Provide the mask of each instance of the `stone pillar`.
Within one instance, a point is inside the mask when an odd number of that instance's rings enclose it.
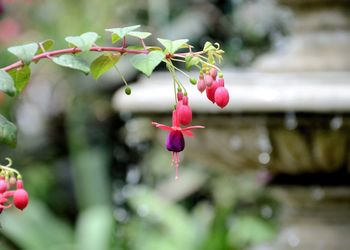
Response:
[[[289,250],[293,249],[304,250],[342,250],[349,249],[350,243],[350,193],[348,187],[330,187],[326,188],[314,187],[280,187],[271,189],[272,193],[281,201],[281,212],[280,216],[281,224],[281,229],[277,239],[270,244],[254,247],[250,250]]]
[[[258,70],[272,72],[289,71],[287,72],[300,71],[346,71],[350,70],[350,9],[350,0],[278,0],[283,5],[288,5],[291,9],[293,13],[293,22],[290,29],[290,35],[282,40],[276,42],[276,49],[258,59],[255,66]]]

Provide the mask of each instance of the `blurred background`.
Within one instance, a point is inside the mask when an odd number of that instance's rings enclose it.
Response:
[[[139,250],[270,250],[302,249],[346,250],[350,244],[349,132],[350,90],[350,1],[346,0],[139,0],[74,0],[49,1],[45,0],[0,0],[0,68],[16,60],[5,48],[11,46],[50,38],[56,41],[55,48],[67,47],[64,37],[93,31],[103,35],[98,44],[109,44],[109,35],[103,29],[141,24],[143,30],[154,33],[146,44],[157,44],[156,37],[172,39],[189,38],[191,44],[200,50],[206,41],[219,42],[225,51],[223,70],[231,98],[229,105],[223,112],[212,105],[191,86],[190,103],[195,113],[193,123],[207,126],[205,130],[196,132],[196,138],[189,140],[181,157],[180,180],[175,183],[170,154],[163,146],[165,134],[149,125],[152,120],[169,123],[171,103],[164,94],[171,88],[171,80],[162,67],[149,79],[143,77],[131,67],[127,59],[118,63],[133,90],[132,96],[124,96],[122,80],[111,71],[96,82],[90,77],[43,61],[33,67],[31,81],[21,96],[16,98],[0,95],[0,112],[17,123],[19,132],[17,149],[0,146],[2,159],[12,157],[16,167],[21,171],[31,202],[23,213],[10,208],[0,215],[0,250],[108,250],[112,249]],[[150,104],[150,99],[158,101],[159,106]],[[199,72],[190,72],[195,77]]]

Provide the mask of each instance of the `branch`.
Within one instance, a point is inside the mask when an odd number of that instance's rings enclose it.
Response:
[[[52,51],[44,52],[33,57],[32,61],[35,62],[39,61],[44,58],[49,58],[53,56],[61,55],[62,54],[73,54],[81,52],[81,49],[75,47],[73,48],[68,48],[57,50]],[[95,46],[90,48],[90,51],[96,52],[100,52],[105,51],[125,53],[134,54],[147,54],[150,52],[147,50],[142,50],[126,49],[122,47],[103,47]],[[2,70],[7,71],[24,66],[24,64],[22,60],[18,61],[5,67],[1,68]]]

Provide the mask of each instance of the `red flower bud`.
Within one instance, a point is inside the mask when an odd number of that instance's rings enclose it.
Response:
[[[188,105],[188,97],[186,96],[184,96],[182,102],[183,105]]]
[[[208,99],[214,103],[215,103],[215,93],[218,87],[218,82],[214,80],[212,85],[211,87],[207,87],[206,90],[206,94]]]
[[[7,184],[5,180],[1,179],[0,182],[0,192],[1,194],[7,191]]]
[[[203,79],[199,79],[197,83],[197,88],[201,93],[206,89],[206,85]]]
[[[218,106],[222,108],[223,108],[228,104],[229,100],[229,94],[228,90],[224,87],[219,87],[216,89],[215,96],[215,101]]]
[[[18,181],[17,179],[17,189],[23,189],[23,182],[20,178]]]
[[[224,78],[219,78],[218,81],[218,83],[220,87],[224,87]]]
[[[186,96],[184,96],[184,98],[182,102],[178,102],[176,109],[178,117],[178,119],[179,123],[185,126],[191,123],[192,119],[192,109],[187,105],[188,103],[188,100]],[[187,104],[185,104],[186,102]]]
[[[178,101],[181,101],[183,99],[183,95],[184,96],[182,91],[178,91],[177,93],[177,97]]]
[[[207,87],[211,87],[213,83],[213,79],[211,75],[210,74],[206,74],[204,78],[205,83]]]
[[[13,202],[17,209],[23,210],[27,205],[29,201],[28,193],[22,188],[20,188],[15,191],[13,195]]]
[[[215,78],[216,80],[217,74],[217,69],[213,68],[211,68],[210,70],[210,74],[214,80]]]

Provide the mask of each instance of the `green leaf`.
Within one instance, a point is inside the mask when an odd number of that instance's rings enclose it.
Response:
[[[169,53],[173,54],[174,53],[179,49],[187,45],[188,39],[181,39],[173,41],[165,39],[158,38],[157,40],[169,51]]]
[[[111,32],[112,32],[112,43],[114,43],[126,36],[126,35],[132,31],[133,31],[142,26],[139,25],[133,25],[135,26],[131,26],[120,28],[115,28],[105,29],[106,31]]]
[[[16,46],[8,48],[8,51],[16,56],[26,64],[29,64],[36,53],[38,49],[38,44],[36,43],[31,43],[29,44],[22,45],[20,46]]]
[[[9,71],[9,73],[14,81],[15,87],[17,91],[17,93],[20,93],[25,87],[29,81],[31,73],[30,67],[27,65],[24,66],[24,67],[16,69]]]
[[[61,66],[66,67],[73,69],[79,70],[87,74],[90,72],[90,68],[89,67],[86,63],[75,56],[67,54],[66,55],[62,55],[58,57],[53,57],[52,60],[55,63]]]
[[[204,46],[203,50],[204,52],[215,51],[216,49],[212,43],[207,41]]]
[[[16,92],[16,90],[14,82],[11,76],[5,71],[0,69],[0,91],[1,91],[9,95],[10,96],[14,96]]]
[[[99,78],[100,76],[106,72],[118,62],[120,58],[121,54],[119,53],[110,53],[108,54],[104,54],[100,56],[93,61],[90,66],[91,73],[93,77],[95,80]]]
[[[200,60],[200,58],[198,57],[196,57],[189,55],[185,57],[185,69],[188,70],[193,66],[195,66],[199,64]]]
[[[15,125],[11,122],[6,119],[5,117],[0,114],[0,142],[4,143],[12,147],[15,147],[17,142],[17,129]]]
[[[78,36],[69,36],[65,38],[66,41],[71,44],[79,48],[84,52],[89,50],[99,37],[99,36],[97,33],[93,32],[88,32]]]
[[[50,39],[43,41],[39,43],[44,49],[46,51],[47,51],[53,47],[54,43],[55,42],[51,39]],[[44,52],[40,46],[39,47],[37,53],[38,54],[40,54]]]
[[[138,32],[132,31],[134,32],[129,32],[128,35],[142,39],[144,39],[150,36],[152,34],[149,32]]]
[[[152,73],[156,66],[160,64],[163,59],[165,58],[165,54],[163,52],[159,51],[153,51],[148,54],[142,54],[136,55],[131,58],[131,64],[137,69],[142,72],[149,77]]]

